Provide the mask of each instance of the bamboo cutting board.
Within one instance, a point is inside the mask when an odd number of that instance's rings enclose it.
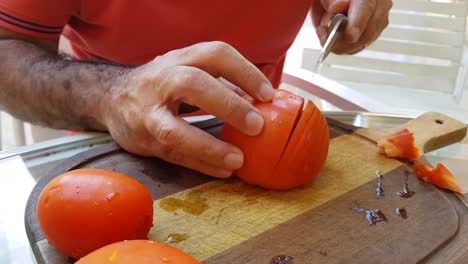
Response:
[[[154,200],[154,226],[149,235],[150,239],[167,242],[206,263],[416,263],[421,261],[436,263],[463,263],[468,253],[467,208],[456,196],[419,180],[411,173],[411,169],[397,160],[385,158],[378,153],[376,143],[354,133],[357,128],[328,119],[331,140],[328,158],[320,176],[312,183],[304,187],[288,191],[271,191],[247,185],[236,178],[219,180],[152,158],[141,158],[126,152],[114,144],[97,147],[64,161],[38,182],[29,199],[25,217],[26,230],[34,253],[39,263],[72,263],[48,244],[38,226],[36,216],[36,202],[41,191],[51,179],[64,172],[77,168],[90,167],[110,169],[124,173],[138,180],[148,188]],[[365,213],[353,210],[357,207],[382,210],[387,220],[370,226],[367,221]],[[218,135],[223,123],[215,118],[196,125],[214,135]],[[400,190],[407,177],[411,189],[416,194],[407,200],[394,194]],[[375,173],[378,169],[383,175],[382,185],[385,192],[383,197],[376,199],[375,190],[377,186]],[[403,218],[394,214],[394,210],[401,207],[406,209],[407,217]]]

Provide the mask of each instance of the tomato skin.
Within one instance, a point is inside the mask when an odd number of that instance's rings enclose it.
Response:
[[[39,225],[48,242],[65,255],[77,259],[107,244],[128,239],[145,239],[151,229],[153,220],[153,200],[147,189],[140,183],[134,179],[123,174],[107,170],[86,168],[70,171],[58,176],[46,185],[39,197],[37,207],[37,217]]]
[[[76,264],[105,264],[109,263],[116,264],[166,264],[170,263],[185,264],[201,264],[197,260],[184,252],[172,246],[160,242],[148,240],[132,240],[128,241],[123,241],[114,243],[100,248],[77,261]]]
[[[266,183],[274,172],[275,168],[279,161],[289,139],[291,133],[303,107],[303,98],[284,90],[275,90],[275,95],[272,102],[262,102],[249,100],[259,111],[264,120],[264,126],[261,133],[256,136],[248,136],[226,123],[222,130],[220,138],[240,148],[244,153],[244,164],[235,174],[247,183],[261,186]]]
[[[276,189],[281,190],[293,188],[310,183],[319,173],[324,165],[328,153],[329,141],[329,131],[327,122],[321,112],[310,100],[302,112],[304,102],[303,98],[283,90],[275,90],[276,95],[274,101],[266,103],[253,102],[254,106],[259,110],[265,121],[264,129],[258,136],[247,136],[229,125],[225,125],[221,133],[221,139],[240,148],[244,154],[244,165],[234,173],[247,183],[260,186],[267,189]],[[270,118],[272,112],[276,112],[277,119]]]

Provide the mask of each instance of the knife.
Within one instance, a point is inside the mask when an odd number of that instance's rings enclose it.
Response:
[[[338,13],[333,16],[329,24],[329,31],[327,39],[323,47],[322,47],[320,55],[316,63],[313,72],[313,76],[317,73],[319,68],[322,63],[333,49],[336,42],[340,40],[342,36],[348,22],[348,19],[346,15],[341,13]]]

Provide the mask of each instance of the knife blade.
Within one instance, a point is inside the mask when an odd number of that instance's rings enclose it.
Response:
[[[315,75],[323,62],[327,57],[334,47],[337,41],[341,39],[344,31],[348,22],[347,15],[340,13],[334,15],[330,21],[329,26],[329,32],[325,43],[321,50],[320,56],[318,58],[313,71],[313,75]]]

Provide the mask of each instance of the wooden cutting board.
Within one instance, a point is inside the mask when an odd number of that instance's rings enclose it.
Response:
[[[144,158],[129,154],[114,144],[97,147],[77,155],[61,163],[38,182],[31,195],[26,208],[25,223],[29,239],[38,263],[73,263],[48,244],[38,226],[36,216],[36,202],[41,191],[51,179],[64,172],[77,168],[92,167],[114,170],[127,174],[144,184],[151,193],[154,200],[154,226],[149,235],[150,239],[168,242],[205,263],[413,263],[421,262],[438,263],[464,263],[468,254],[468,209],[453,193],[441,190],[416,178],[410,168],[396,160],[383,157],[378,152],[375,143],[353,133],[357,128],[328,119],[331,140],[328,158],[320,176],[312,183],[304,187],[286,191],[271,191],[247,185],[236,178],[218,180],[187,169],[176,166],[155,158]],[[367,222],[365,213],[356,211],[355,207],[370,209],[380,209],[386,216],[386,221],[371,225]],[[215,119],[202,122],[196,125],[217,137],[223,124],[220,120]],[[377,169],[383,174],[384,197],[377,199],[375,194]],[[400,191],[407,176],[410,189],[417,193],[409,199],[399,197],[396,192]],[[408,214],[406,220],[394,214],[394,209],[404,207]]]

